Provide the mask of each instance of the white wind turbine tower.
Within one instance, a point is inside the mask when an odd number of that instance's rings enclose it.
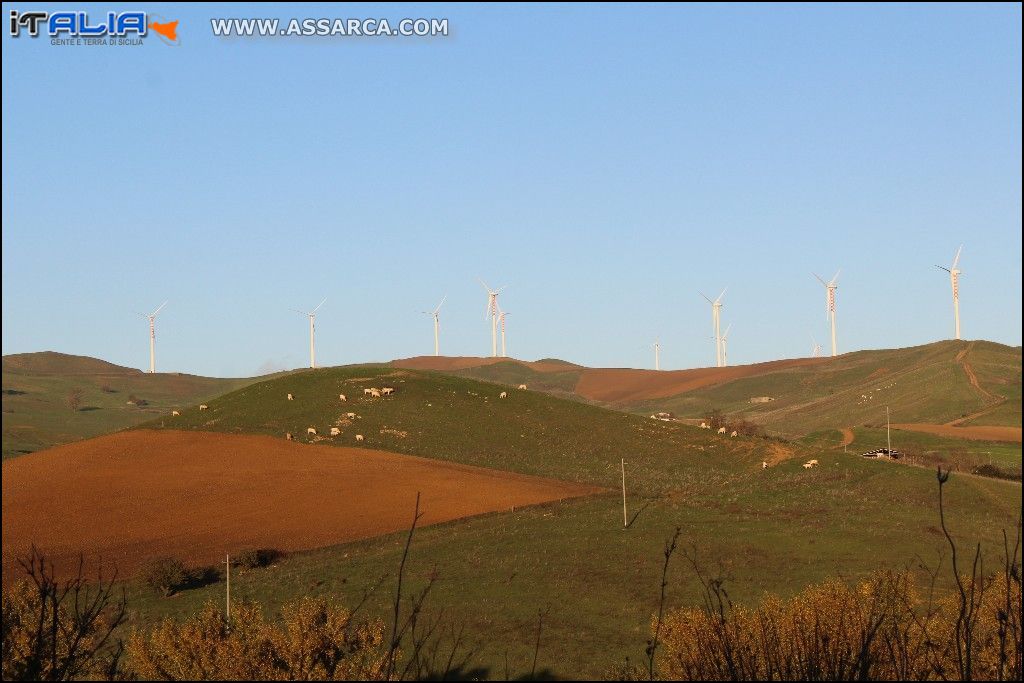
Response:
[[[836,273],[829,282],[825,282],[821,277],[816,274],[814,276],[826,289],[826,317],[830,320],[831,330],[831,354],[833,357],[837,356],[836,327],[836,310],[835,291],[837,287],[837,280],[840,272],[838,269]]]
[[[150,314],[139,314],[148,319],[149,323],[150,351],[150,361],[149,374],[155,374],[155,319],[157,315],[168,302],[166,301]]]
[[[723,367],[728,365],[727,350],[727,343],[729,332],[731,329],[731,323],[727,328],[721,339],[722,355],[722,365]]]
[[[446,294],[437,307],[431,312],[424,311],[423,313],[432,317],[433,318],[434,336],[434,355],[439,357],[439,329],[440,325],[439,320],[439,313],[446,299]]]
[[[312,311],[305,312],[298,309],[292,309],[296,312],[308,316],[309,320],[310,338],[310,368],[315,368],[315,317],[316,311],[325,303],[326,299],[325,297]]]
[[[507,312],[499,308],[498,309],[498,319],[500,320],[501,332],[501,357],[507,357],[506,348],[506,326],[505,319]]]
[[[821,354],[821,346],[816,341],[813,335],[811,335],[812,341],[812,357],[819,357]]]
[[[485,311],[485,321],[489,316],[491,320],[492,342],[492,357],[497,357],[497,325],[499,314],[499,310],[497,300],[498,294],[506,288],[504,286],[496,290],[491,290],[487,284],[480,280],[481,285],[483,286],[488,295]]]
[[[653,345],[655,356],[655,369],[656,371],[660,370],[660,342],[656,339]]]
[[[718,298],[713,301],[701,292],[701,296],[710,303],[712,307],[713,327],[716,355],[716,367],[722,367],[723,363],[722,358],[722,342],[720,326],[720,316],[722,305],[721,301],[727,289],[724,289]]]
[[[959,309],[959,278],[961,271],[957,268],[963,245],[961,245],[957,251],[953,262],[950,269],[940,266],[937,267],[949,273],[951,282],[955,324],[955,339],[961,340]]]

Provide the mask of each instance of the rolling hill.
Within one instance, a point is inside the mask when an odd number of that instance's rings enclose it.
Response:
[[[532,389],[640,414],[668,411],[683,419],[700,419],[713,409],[760,424],[773,433],[794,437],[823,429],[884,423],[884,408],[888,404],[895,422],[1021,427],[1021,349],[988,342],[946,342],[902,349],[854,352],[834,358],[793,359],[742,366],[671,371],[584,368],[550,361],[532,363],[507,359],[451,359],[417,358],[394,361],[395,367],[419,367],[511,385],[526,383]]]
[[[93,358],[50,352],[6,355],[2,360],[3,459],[111,432],[144,422],[172,408],[192,404],[251,383],[254,379],[220,379],[169,373],[148,374]],[[75,390],[80,391],[80,405],[73,411],[68,399]]]

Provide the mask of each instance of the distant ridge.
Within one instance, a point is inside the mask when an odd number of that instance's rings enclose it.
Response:
[[[52,351],[37,352],[6,355],[2,357],[2,371],[6,373],[42,375],[133,375],[142,374],[141,370],[118,365],[92,357],[68,354]]]

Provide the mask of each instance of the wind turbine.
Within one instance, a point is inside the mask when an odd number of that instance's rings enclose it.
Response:
[[[157,315],[168,302],[166,301],[150,314],[139,314],[148,319],[149,323],[150,339],[150,363],[149,374],[155,374],[155,319]]]
[[[701,296],[710,303],[712,307],[713,327],[716,355],[716,367],[722,367],[723,363],[722,358],[722,349],[720,325],[720,316],[722,305],[721,301],[727,289],[723,289],[722,293],[713,301],[701,292]]]
[[[307,312],[302,311],[298,309],[291,309],[301,314],[308,316],[309,320],[310,338],[310,368],[315,368],[315,317],[316,311],[325,303],[326,299],[325,297],[315,308]]]
[[[492,342],[492,357],[497,357],[497,323],[499,315],[499,310],[497,300],[498,294],[506,287],[502,287],[497,290],[491,290],[487,284],[480,280],[481,285],[483,286],[488,295],[485,311],[485,321],[489,316],[491,320]]]
[[[963,246],[962,244],[957,251],[953,262],[950,269],[942,266],[937,267],[949,273],[951,282],[955,323],[955,339],[960,340],[961,336],[960,331],[959,304],[959,277],[961,273],[957,266]]]
[[[813,335],[811,335],[813,347],[812,345],[812,357],[819,357],[821,354],[821,346],[816,341]]]
[[[505,319],[507,312],[499,308],[498,309],[498,319],[500,320],[501,332],[501,357],[507,357],[506,350],[506,326]]]
[[[729,333],[731,329],[731,323],[727,328],[721,339],[722,353],[722,366],[728,366],[727,351],[727,341]]]
[[[831,328],[831,348],[833,357],[837,356],[836,329],[836,310],[835,291],[837,287],[837,280],[840,272],[838,269],[836,273],[830,281],[826,283],[821,277],[816,274],[814,276],[826,289],[826,318],[830,320]]]
[[[656,339],[653,345],[654,350],[655,354],[655,369],[656,371],[660,370],[660,342]]]
[[[434,334],[434,355],[439,357],[439,329],[440,325],[439,320],[439,313],[446,299],[446,294],[437,307],[431,312],[424,311],[423,313],[432,317],[433,318]]]

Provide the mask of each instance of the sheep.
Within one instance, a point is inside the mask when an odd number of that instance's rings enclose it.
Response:
[[[370,396],[373,398],[381,398],[381,391],[375,388],[371,388],[370,391]]]
[[[341,432],[339,428],[333,426],[330,430],[330,434],[332,437],[340,435]]]
[[[527,390],[527,385],[525,384],[521,384],[517,386],[519,390]]]
[[[357,442],[361,442],[364,441],[364,437],[362,434],[358,434],[354,436]]]
[[[177,410],[172,410],[172,416],[180,416],[180,412]]]
[[[343,402],[346,402],[347,400],[346,395],[344,394],[339,394],[339,400]]]
[[[499,397],[500,399],[504,399],[507,398],[507,392],[504,391],[500,393]]]
[[[307,435],[313,436],[317,436],[317,431],[314,427],[310,427],[308,428],[307,429]]]
[[[819,462],[817,459],[813,459],[808,461],[808,464],[815,466],[819,464]]]
[[[364,396],[366,395],[370,395],[376,390],[372,388],[364,388],[363,391],[364,392]]]
[[[294,400],[293,394],[289,393],[287,395],[287,400],[290,401]]]
[[[382,395],[387,396],[393,394],[395,390],[393,387],[383,387],[381,390]]]
[[[208,405],[204,404],[202,404],[199,406],[199,410],[202,411],[206,410],[208,409]]]
[[[762,461],[762,468],[763,470],[768,468],[768,464],[766,461]]]
[[[720,427],[717,432],[719,434],[725,434],[727,430],[726,429],[725,427]]]
[[[709,429],[708,424],[707,426],[706,422],[701,422],[700,424],[700,428],[703,429]]]
[[[733,430],[730,435],[730,437],[736,437],[738,436],[738,432],[735,430]]]
[[[345,414],[348,419],[355,419],[356,417],[356,413],[352,412],[350,412]]]
[[[286,440],[291,441],[293,440],[293,434],[289,432],[287,432],[285,436]]]
[[[810,463],[804,463],[803,466],[804,469],[810,469],[814,467],[815,466]]]

